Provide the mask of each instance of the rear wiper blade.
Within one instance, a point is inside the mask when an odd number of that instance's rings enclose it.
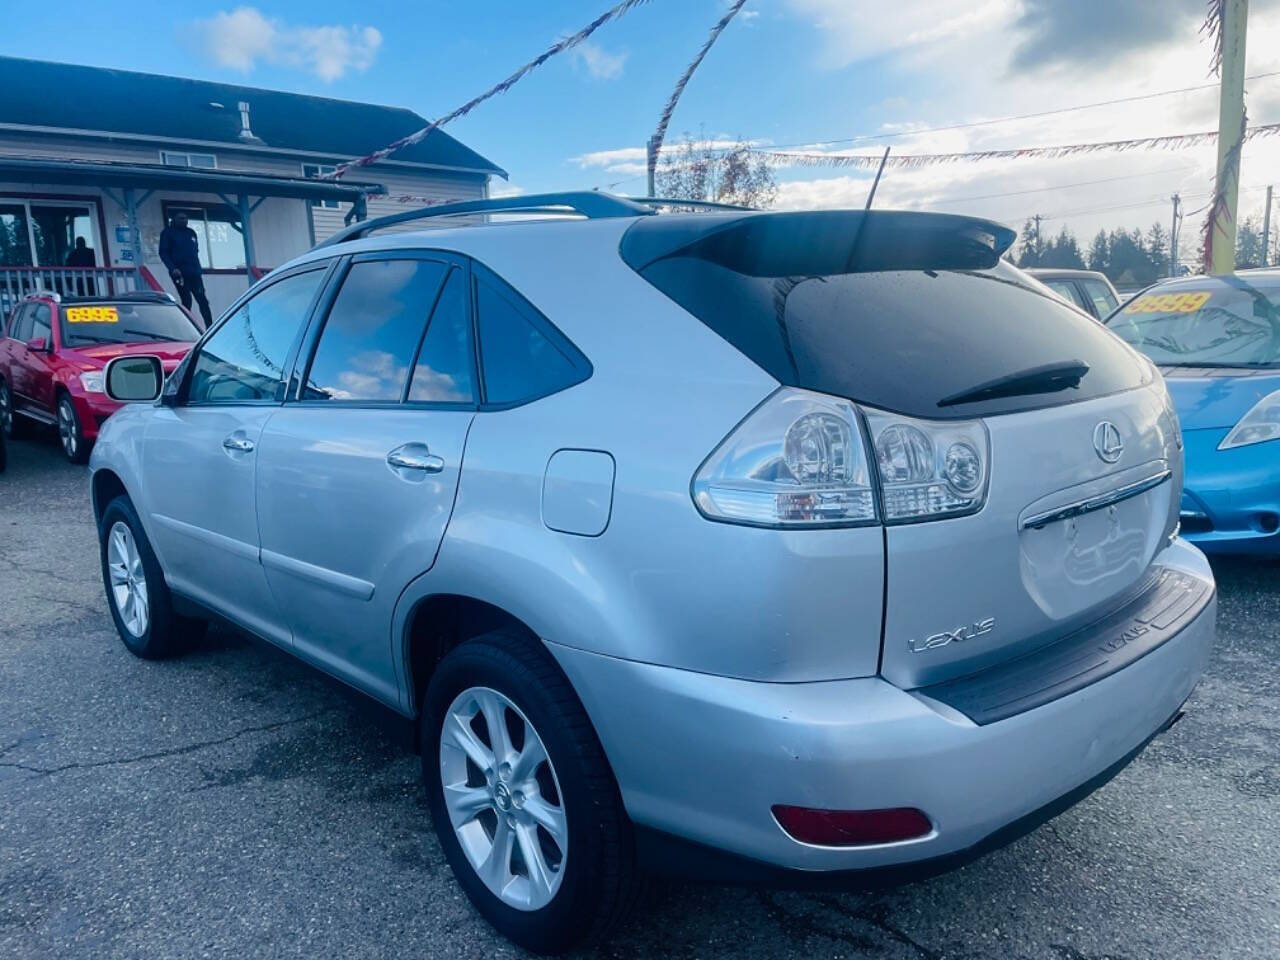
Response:
[[[939,408],[1000,398],[1055,392],[1070,388],[1077,388],[1090,368],[1086,362],[1077,359],[1046,364],[1006,375],[946,397],[938,401]]]

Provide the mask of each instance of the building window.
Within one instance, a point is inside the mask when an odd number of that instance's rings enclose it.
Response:
[[[172,166],[202,169],[217,169],[216,155],[207,153],[179,152],[161,150],[161,157],[162,163],[167,166]]]
[[[303,163],[302,168],[304,178],[315,179],[334,173],[337,168],[333,165]],[[314,208],[339,209],[339,202],[335,200],[310,200],[310,205]]]
[[[219,204],[204,204],[174,201],[166,201],[161,204],[166,225],[171,223],[174,216],[180,212],[186,214],[189,227],[196,232],[199,248],[199,256],[202,268],[208,270],[245,269],[245,256],[239,216],[230,206]]]
[[[65,266],[78,238],[85,239],[87,248],[94,254],[95,265],[105,265],[97,242],[93,207],[82,203],[0,198],[0,266],[27,266],[56,267]]]

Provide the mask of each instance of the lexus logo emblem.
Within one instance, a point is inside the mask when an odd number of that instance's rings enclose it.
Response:
[[[1094,430],[1093,441],[1094,448],[1100,459],[1107,463],[1116,463],[1120,458],[1124,449],[1119,430],[1115,424],[1109,421],[1103,421],[1098,423]]]

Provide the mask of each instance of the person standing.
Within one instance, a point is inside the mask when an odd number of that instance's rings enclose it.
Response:
[[[68,268],[77,268],[82,269],[97,267],[95,254],[92,248],[87,247],[86,238],[77,235],[74,242],[74,247],[67,257],[65,263]],[[74,282],[77,296],[86,296],[91,290],[91,285],[86,283],[84,275],[76,276]]]
[[[206,330],[212,323],[212,316],[202,277],[203,272],[199,257],[198,237],[195,231],[188,226],[188,219],[185,213],[178,211],[172,218],[170,223],[161,232],[159,243],[159,255],[177,289],[184,308],[190,310],[193,298],[198,305]]]

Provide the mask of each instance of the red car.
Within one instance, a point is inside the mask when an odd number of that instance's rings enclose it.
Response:
[[[135,293],[113,298],[59,298],[56,294],[44,293],[27,297],[14,310],[0,342],[0,427],[8,437],[32,422],[57,425],[64,454],[74,463],[86,463],[100,425],[120,406],[103,393],[102,372],[110,358],[130,354],[159,355],[167,374],[175,368],[201,334],[188,314],[165,293]]]

